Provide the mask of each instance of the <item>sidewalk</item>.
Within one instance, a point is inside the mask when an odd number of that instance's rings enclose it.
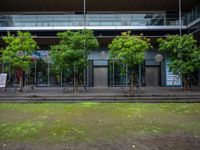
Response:
[[[79,95],[200,95],[200,88],[196,87],[194,87],[193,86],[192,91],[187,92],[182,89],[184,88],[178,87],[142,87],[138,89],[134,89],[136,90],[132,93],[129,92],[129,87],[121,88],[123,87],[87,87],[86,91],[81,87],[79,87],[79,91],[75,93],[74,93],[72,88],[67,89],[63,87],[37,87],[32,90],[29,88],[25,88],[24,87],[23,92],[18,92],[18,89],[12,88],[7,88],[6,92],[1,91],[0,94],[0,96],[23,96],[33,95],[44,96],[56,96]]]
[[[184,92],[183,88],[177,87],[141,87],[140,89],[136,89],[134,93],[130,93],[128,87],[124,88],[116,87],[110,87],[100,88],[92,87],[88,87],[85,92],[83,88],[79,88],[79,92],[73,94],[72,88],[66,90],[66,89],[59,87],[38,87],[33,90],[27,88],[22,92],[18,92],[13,88],[8,88],[6,92],[0,92],[0,102],[45,102],[49,101],[54,102],[71,102],[88,101],[111,102],[167,102],[191,102],[195,103],[196,102],[200,102],[200,88],[194,88],[189,92]]]

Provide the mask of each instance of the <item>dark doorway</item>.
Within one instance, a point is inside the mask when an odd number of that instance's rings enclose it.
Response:
[[[94,87],[107,87],[108,85],[108,68],[106,67],[94,67],[93,69],[94,83]]]
[[[145,78],[146,86],[160,86],[160,67],[146,67],[145,70]]]

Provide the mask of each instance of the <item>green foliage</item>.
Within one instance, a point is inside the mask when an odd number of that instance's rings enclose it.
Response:
[[[110,55],[111,59],[117,60],[121,61],[123,65],[127,64],[127,65],[130,69],[130,92],[133,92],[134,90],[134,83],[137,82],[138,82],[136,78],[135,68],[141,63],[144,61],[145,52],[151,47],[150,42],[150,40],[141,36],[135,36],[131,35],[131,32],[123,32],[121,36],[117,36],[112,42],[109,46],[110,51]],[[124,67],[120,69],[122,75],[123,74],[125,73],[125,67]]]
[[[58,33],[57,35],[60,40],[59,44],[51,47],[51,57],[54,64],[54,66],[58,71],[67,69],[70,71],[71,71],[75,68],[74,67],[76,68],[76,73],[79,73],[84,70],[87,64],[87,58],[90,51],[98,47],[98,42],[95,38],[93,34],[93,31],[89,30],[80,30],[82,31],[72,32],[74,31],[69,31]]]
[[[9,32],[6,37],[3,38],[4,42],[8,45],[3,49],[1,51],[2,55],[1,56],[1,61],[4,63],[10,63],[12,69],[17,70],[15,69],[20,69],[24,71],[28,71],[30,67],[31,61],[31,56],[33,52],[33,51],[37,49],[37,44],[32,37],[31,33],[27,32],[17,32],[17,36],[11,35]]]
[[[173,73],[178,74],[179,74],[184,78],[188,76],[195,71],[195,70],[200,68],[200,47],[197,46],[197,42],[191,34],[187,35],[186,34],[182,36],[176,35],[169,35],[165,38],[167,39],[161,39],[163,38],[158,39],[159,45],[159,50],[167,53],[167,56],[171,63],[169,64],[169,68]]]
[[[109,46],[111,59],[116,59],[122,61],[125,65],[127,62],[128,66],[133,67],[144,61],[144,57],[145,53],[150,47],[150,40],[146,38],[142,38],[141,36],[132,36],[130,32],[123,32],[121,36],[117,36],[112,42]]]

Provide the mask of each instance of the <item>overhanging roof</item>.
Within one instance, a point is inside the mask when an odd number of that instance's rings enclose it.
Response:
[[[166,10],[173,11],[178,10],[178,0],[86,0],[87,10],[88,11],[149,11]],[[83,0],[0,0],[0,12],[36,12],[40,11],[41,12],[50,12],[55,11],[59,12],[74,11],[80,12],[83,11]],[[189,10],[199,3],[200,3],[200,0],[182,0],[182,9],[185,11]]]

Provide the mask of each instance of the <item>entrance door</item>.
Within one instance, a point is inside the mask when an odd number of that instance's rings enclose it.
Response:
[[[160,68],[158,67],[146,67],[145,70],[145,78],[146,86],[160,86]]]
[[[94,85],[94,87],[107,87],[108,85],[108,71],[107,67],[94,67],[93,70]]]

